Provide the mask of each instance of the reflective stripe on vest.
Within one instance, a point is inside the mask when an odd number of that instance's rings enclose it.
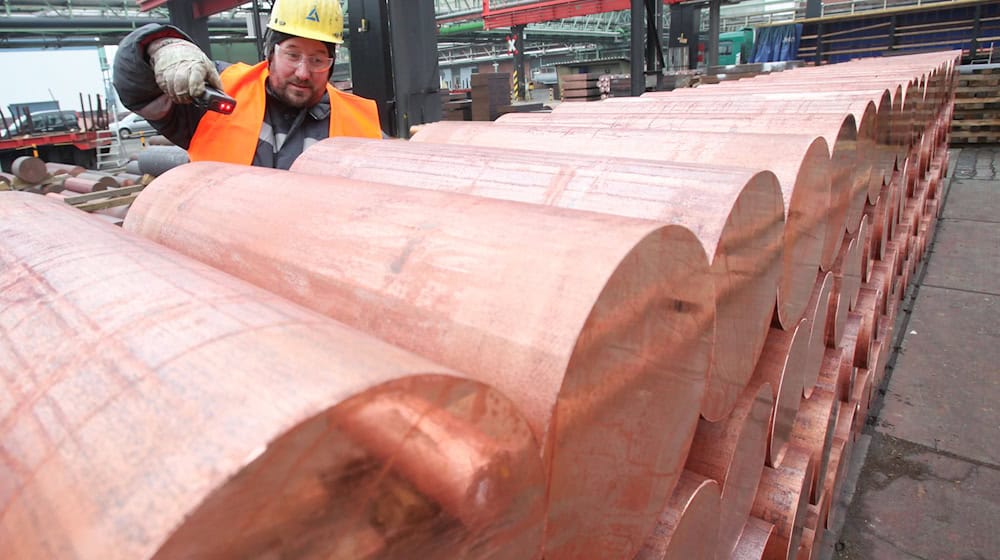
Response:
[[[238,101],[236,108],[230,116],[208,111],[202,118],[191,140],[188,152],[191,161],[216,161],[251,165],[256,151],[266,108],[266,82],[268,74],[267,63],[262,62],[252,66],[241,63],[231,65],[220,74],[226,93]],[[331,110],[329,136],[349,136],[378,138],[382,136],[376,105],[373,101],[340,91],[327,84],[326,88],[330,99]]]

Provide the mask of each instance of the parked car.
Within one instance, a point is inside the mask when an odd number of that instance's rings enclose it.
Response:
[[[27,115],[21,115],[14,120],[7,120],[7,126],[0,133],[0,138],[9,138],[29,134],[41,134],[54,132],[80,130],[80,125],[75,112],[71,110],[44,110],[30,114],[30,123]]]
[[[116,132],[120,138],[126,139],[141,133],[147,134],[151,133],[155,134],[156,132],[152,125],[143,117],[135,113],[130,113],[117,123],[110,123],[109,128],[112,132]]]

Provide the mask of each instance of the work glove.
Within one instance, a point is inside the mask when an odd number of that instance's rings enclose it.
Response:
[[[202,50],[192,43],[182,39],[172,38],[161,38],[150,43],[147,52],[151,60],[157,85],[175,104],[190,104],[193,100],[204,95],[206,83],[220,90],[224,88],[214,63],[206,56]]]

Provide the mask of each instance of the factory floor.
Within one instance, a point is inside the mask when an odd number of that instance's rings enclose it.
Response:
[[[852,468],[832,517],[834,524],[825,537],[821,558],[839,560],[983,560],[1000,558],[1000,145],[952,150],[949,177],[951,183],[932,247],[915,284],[906,295],[896,327],[896,349],[889,363],[891,370],[854,451]]]

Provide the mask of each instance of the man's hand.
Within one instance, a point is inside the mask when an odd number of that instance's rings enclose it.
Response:
[[[213,62],[195,45],[183,39],[171,38],[161,38],[150,43],[147,52],[151,59],[157,85],[176,104],[190,104],[192,100],[204,94],[206,82],[218,89],[223,90],[221,79]]]

